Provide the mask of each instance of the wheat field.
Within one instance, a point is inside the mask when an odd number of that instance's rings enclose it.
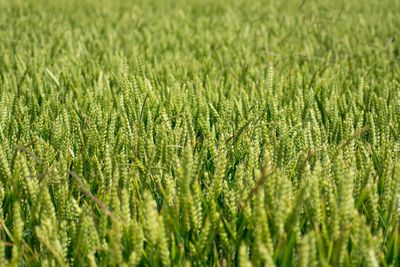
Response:
[[[316,267],[341,266],[400,267],[400,1],[392,0],[315,1],[311,0],[236,0],[149,1],[141,0],[56,0],[0,0],[0,201],[0,266],[307,266]]]

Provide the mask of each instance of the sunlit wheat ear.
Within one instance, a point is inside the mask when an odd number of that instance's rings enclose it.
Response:
[[[11,172],[7,156],[4,149],[0,146],[0,172],[2,177],[1,177],[4,182],[10,179],[11,179]]]
[[[191,218],[194,228],[194,229],[198,231],[201,227],[203,220],[203,212],[202,201],[201,203],[202,195],[201,197],[202,192],[199,184],[196,180],[194,183],[192,192],[193,196],[192,206],[190,210],[191,210]]]
[[[146,238],[148,241],[150,245],[154,246],[157,244],[158,238],[158,227],[159,227],[158,223],[157,206],[150,193],[149,192],[145,192],[144,198],[145,218],[146,222],[145,226],[146,234]]]
[[[248,258],[248,249],[246,245],[244,244],[243,243],[240,247],[239,252],[239,266],[242,267],[251,267],[252,265],[249,259]]]
[[[160,248],[161,261],[164,266],[170,266],[170,251],[167,236],[165,232],[165,228],[162,215],[161,217],[160,215],[158,218],[159,223],[158,244],[159,250]]]

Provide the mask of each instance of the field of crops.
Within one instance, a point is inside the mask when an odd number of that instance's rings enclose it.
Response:
[[[400,266],[400,1],[392,0],[315,1],[311,0],[236,0],[149,1],[143,0],[57,0],[0,0],[0,204],[0,266],[312,266]]]

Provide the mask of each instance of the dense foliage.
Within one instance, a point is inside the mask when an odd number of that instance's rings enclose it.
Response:
[[[227,1],[127,1],[86,0],[34,1],[0,0],[0,253],[0,266],[181,266],[400,266],[400,1],[391,0],[317,1]]]

